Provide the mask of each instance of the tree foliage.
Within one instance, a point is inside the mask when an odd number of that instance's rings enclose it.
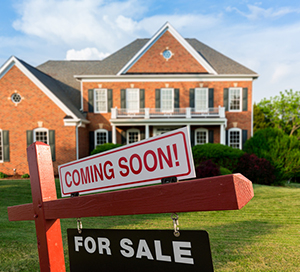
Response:
[[[268,128],[266,129],[262,129],[257,131],[251,139],[247,140],[244,146],[244,151],[250,154],[255,154],[260,158],[264,158],[270,162],[274,166],[276,170],[276,175],[278,179],[289,179],[300,175],[300,144],[296,136],[289,136],[281,130],[274,128]]]
[[[254,134],[258,129],[264,129],[269,127],[273,127],[274,126],[266,116],[264,113],[262,108],[258,105],[255,104],[257,103],[254,103],[253,108],[253,130]]]
[[[282,129],[286,134],[297,136],[300,140],[300,113],[299,115],[300,109],[300,91],[293,92],[293,90],[287,90],[284,92],[280,92],[279,96],[272,97],[269,99],[265,99],[258,103],[258,107],[261,109],[265,116],[266,120],[269,120],[272,125],[276,128]]]

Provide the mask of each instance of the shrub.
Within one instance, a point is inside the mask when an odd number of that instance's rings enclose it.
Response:
[[[220,175],[220,169],[216,164],[211,161],[213,160],[206,160],[206,161],[199,162],[201,163],[196,167],[195,171],[196,173],[196,178],[202,178],[216,176]]]
[[[266,129],[258,130],[251,139],[247,140],[244,146],[244,151],[250,154],[255,154],[260,158],[264,158],[270,162],[274,166],[275,170],[275,174],[278,180],[283,179],[289,179],[295,177],[300,176],[300,144],[298,140],[295,136],[288,136],[281,130],[273,128],[268,128]]]
[[[220,174],[223,175],[228,175],[233,173],[228,169],[224,167],[221,166],[220,169]]]
[[[201,161],[210,160],[211,160],[216,164],[232,171],[235,169],[238,162],[238,160],[245,152],[241,150],[230,147],[225,145],[219,144],[213,144],[209,143],[207,144],[201,145],[197,145],[192,148],[192,151],[195,165],[198,165]]]
[[[24,174],[20,177],[23,178],[29,178],[30,177],[29,174],[25,173],[27,174]]]
[[[6,173],[1,172],[0,173],[0,177],[1,179],[9,177],[5,174]]]
[[[275,169],[271,164],[270,162],[263,158],[258,158],[255,154],[251,154],[251,155],[246,153],[240,158],[236,169],[235,170],[236,173],[240,173],[247,177],[251,182],[259,184],[270,185],[278,184],[278,182],[274,173],[275,173]]]
[[[95,148],[91,153],[91,155],[97,154],[108,150],[116,148],[122,146],[121,144],[106,143],[101,145],[100,145]]]

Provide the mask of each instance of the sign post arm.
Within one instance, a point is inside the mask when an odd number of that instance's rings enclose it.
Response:
[[[58,219],[52,219],[50,220],[45,218],[44,204],[48,201],[57,199],[53,170],[50,148],[48,145],[40,142],[36,142],[27,148],[27,154],[29,167],[33,205],[33,216],[35,220],[39,257],[40,269],[41,272],[60,271],[65,271],[65,264],[61,231],[60,220]]]
[[[251,181],[240,174],[232,174],[234,175],[221,176],[180,182],[154,186],[144,187],[126,190],[116,191],[92,195],[68,198],[51,201],[45,203],[45,215],[47,219],[86,217],[123,215],[165,213],[203,211],[232,210],[236,210],[240,209],[248,203],[254,195]]]

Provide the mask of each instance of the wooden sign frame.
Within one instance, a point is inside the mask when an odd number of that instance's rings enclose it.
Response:
[[[60,218],[71,218],[104,216],[182,212],[203,211],[232,210],[240,209],[246,205],[254,195],[251,181],[239,174],[200,179],[132,189],[116,191],[63,199],[57,199],[50,147],[42,142],[36,142],[27,148],[33,203],[8,207],[8,216],[10,221],[34,220],[36,229],[40,268],[41,272],[50,271],[65,271],[65,264],[60,222]]]

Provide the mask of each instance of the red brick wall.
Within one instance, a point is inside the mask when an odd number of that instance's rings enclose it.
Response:
[[[233,128],[235,121],[237,127],[244,130],[248,130],[248,139],[251,135],[251,122],[252,100],[252,81],[228,81],[221,82],[217,81],[211,82],[204,82],[198,81],[200,82],[101,82],[101,88],[113,89],[113,107],[121,108],[120,89],[133,88],[145,89],[145,108],[155,108],[155,89],[166,88],[166,87],[173,88],[180,88],[180,107],[184,108],[189,107],[189,93],[191,88],[197,88],[201,86],[205,88],[214,88],[214,107],[224,106],[223,100],[224,88],[237,87],[248,88],[248,111],[238,112],[226,112],[226,117],[228,121],[226,129]],[[88,118],[91,122],[89,129],[91,131],[99,128],[99,124],[103,124],[104,129],[111,130],[109,119],[112,117],[110,113],[101,114],[93,113],[88,113]],[[88,89],[99,88],[99,83],[95,82],[83,83],[84,111],[88,111]],[[215,142],[219,142],[219,131],[215,131],[214,136]],[[118,142],[120,142],[120,138],[118,138]]]
[[[127,73],[208,73],[190,54],[173,36],[169,31],[166,31],[138,61],[129,69]],[[162,52],[166,50],[167,47],[174,55],[171,58],[167,60],[162,56]]]
[[[17,174],[29,173],[27,162],[27,157],[26,150],[27,146],[26,137],[26,131],[38,128],[38,121],[42,121],[44,129],[55,130],[56,161],[54,163],[54,171],[56,175],[58,165],[77,159],[76,157],[75,127],[68,127],[64,126],[63,118],[67,115],[51,100],[30,80],[14,65],[1,79],[0,82],[0,98],[1,104],[0,125],[0,129],[5,130],[9,130],[10,152],[10,162],[0,163],[0,171],[7,174],[12,175],[14,167],[17,171]],[[17,106],[11,101],[10,96],[16,91],[24,98]]]

